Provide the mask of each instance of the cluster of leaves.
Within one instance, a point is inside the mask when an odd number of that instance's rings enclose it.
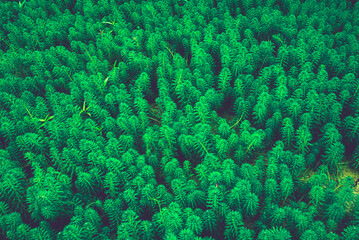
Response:
[[[191,0],[133,1],[113,0],[29,0],[21,2],[8,1],[0,5],[0,239],[214,239],[359,239],[359,197],[356,178],[341,175],[344,165],[359,171],[359,5],[343,1],[257,0]],[[309,169],[315,173],[308,177]]]

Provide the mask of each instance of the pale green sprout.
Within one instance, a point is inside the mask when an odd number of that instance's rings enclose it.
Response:
[[[50,116],[49,114],[43,119],[41,119],[34,117],[33,116],[27,107],[23,105],[26,110],[28,113],[31,119],[33,119],[43,123],[40,127],[43,127],[46,123],[47,122],[53,119],[54,117],[55,116]]]
[[[86,101],[83,102],[83,107],[79,114],[80,115],[83,113],[85,113],[89,115],[90,117],[91,115],[91,114],[87,112],[91,107],[92,106],[88,106],[86,109],[86,102],[85,104]]]
[[[27,0],[25,0],[21,3],[19,0],[19,7],[22,8],[22,7],[26,1]]]

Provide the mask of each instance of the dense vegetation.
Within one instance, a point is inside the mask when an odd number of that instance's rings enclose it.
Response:
[[[165,239],[169,240],[214,239],[266,240],[283,239],[337,239],[359,240],[359,190],[357,186],[359,173],[359,4],[341,0],[164,0],[160,1],[86,0],[24,0],[0,2],[0,238],[16,240],[39,239]]]

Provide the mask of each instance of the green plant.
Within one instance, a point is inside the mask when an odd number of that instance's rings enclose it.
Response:
[[[9,239],[321,239],[354,239],[358,235],[355,227],[358,222],[358,198],[354,190],[357,176],[353,172],[359,168],[359,140],[358,29],[357,25],[358,5],[348,1],[333,5],[331,1],[254,1],[250,0],[200,1],[196,0],[162,1],[81,0],[31,1],[5,1],[0,8],[0,239]]]

